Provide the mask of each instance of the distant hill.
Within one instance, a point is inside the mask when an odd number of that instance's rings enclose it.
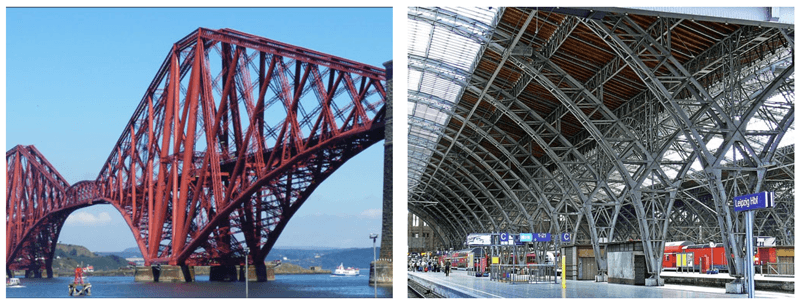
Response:
[[[126,260],[122,257],[115,255],[102,255],[92,252],[88,249],[82,246],[65,244],[57,244],[53,266],[58,273],[71,274],[78,265],[82,264],[82,266],[92,265],[95,270],[115,270],[128,265]]]
[[[103,256],[114,255],[126,258],[142,257],[142,256],[141,252],[138,247],[132,247],[119,252],[95,252],[99,255],[105,255]]]
[[[275,248],[267,256],[266,261],[281,260],[305,268],[313,266],[320,266],[325,269],[334,270],[341,262],[347,267],[368,269],[373,257],[372,248],[351,248],[345,249],[302,247],[301,249],[293,248],[289,249]],[[92,252],[83,246],[63,244],[57,244],[56,255],[61,258],[54,261],[54,266],[72,272],[77,264],[93,265],[96,270],[112,270],[128,266],[125,258],[142,257],[141,251],[135,247],[118,252]],[[376,253],[380,253],[380,248],[376,248]]]
[[[288,259],[284,261],[306,268],[313,266],[321,266],[325,269],[335,269],[341,262],[347,267],[352,267],[368,269],[370,263],[373,259],[373,248],[351,248],[349,249],[309,250],[297,249],[272,249],[266,259],[267,261]],[[380,252],[380,248],[376,248],[376,254]]]

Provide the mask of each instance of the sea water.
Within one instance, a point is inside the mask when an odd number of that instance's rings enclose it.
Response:
[[[133,277],[89,277],[88,281],[92,284],[91,296],[71,297],[75,298],[205,298],[209,297],[230,298],[245,298],[245,282],[210,282],[207,276],[196,276],[196,281],[189,283],[153,283],[135,282]],[[276,275],[276,280],[268,282],[249,282],[249,297],[254,298],[373,298],[375,293],[374,287],[368,285],[369,275],[346,277],[323,274],[311,275]],[[6,298],[70,298],[67,285],[73,281],[73,277],[60,277],[49,279],[21,279],[22,288],[6,288]],[[392,298],[392,287],[377,287],[377,296],[381,298]]]

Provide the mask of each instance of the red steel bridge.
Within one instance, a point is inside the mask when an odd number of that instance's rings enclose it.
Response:
[[[249,263],[260,266],[289,220],[316,188],[347,160],[384,138],[386,90],[386,70],[372,66],[229,29],[216,30],[199,28],[173,45],[95,180],[78,182],[70,185],[34,146],[16,146],[7,152],[6,271],[25,269],[32,276],[52,275],[52,260],[60,231],[67,217],[75,210],[95,204],[111,204],[119,211],[131,229],[147,265],[160,264],[178,266],[244,264],[246,246],[250,248]]]

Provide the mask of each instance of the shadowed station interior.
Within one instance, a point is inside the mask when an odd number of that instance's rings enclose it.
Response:
[[[13,278],[13,270],[25,270],[26,277],[53,277],[52,263],[60,231],[71,212],[95,204],[111,204],[119,211],[133,233],[145,265],[136,269],[135,281],[189,282],[194,280],[194,266],[210,266],[210,281],[274,281],[274,270],[264,260],[288,222],[313,191],[348,160],[385,138],[387,118],[387,70],[312,50],[229,29],[199,28],[172,45],[166,46],[167,55],[139,104],[96,179],[69,184],[34,146],[17,145],[7,152],[7,198],[6,273]],[[385,262],[390,255],[382,252],[376,263],[376,274],[370,274],[370,283],[391,285],[391,265]],[[382,248],[391,251],[391,222],[391,196],[383,204]]]
[[[437,8],[413,7],[408,9],[408,205],[409,289],[418,295],[440,297],[719,297],[766,296],[764,291],[794,292],[794,9],[783,7],[691,8]],[[764,194],[761,208],[743,213],[734,198],[749,194]],[[746,240],[747,214],[753,215],[751,241]],[[449,276],[439,271],[448,266],[455,269]],[[694,286],[716,287],[700,293]]]

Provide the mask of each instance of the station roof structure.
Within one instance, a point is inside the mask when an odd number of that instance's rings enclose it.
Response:
[[[408,10],[408,210],[434,226],[446,247],[461,248],[467,234],[485,232],[568,232],[577,237],[575,241],[596,244],[603,241],[642,239],[653,251],[666,240],[715,240],[732,245],[742,237],[732,231],[739,219],[727,202],[736,194],[773,190],[784,204],[762,214],[761,232],[790,244],[794,230],[793,177],[794,148],[792,142],[794,110],[793,9],[743,8],[710,13],[706,10],[622,8],[413,8]]]

